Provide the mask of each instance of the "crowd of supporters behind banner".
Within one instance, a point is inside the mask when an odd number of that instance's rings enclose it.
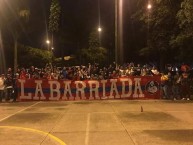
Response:
[[[33,66],[29,68],[18,68],[17,73],[16,71],[15,75],[10,67],[5,74],[1,74],[0,79],[0,101],[5,101],[7,100],[12,101],[16,101],[17,92],[16,83],[17,79],[46,79],[51,80],[49,79],[64,80],[97,80],[110,79],[122,77],[133,76],[151,76],[160,75],[162,84],[161,85],[162,99],[170,99],[174,100],[179,99],[186,100],[190,100],[191,93],[193,89],[193,70],[189,66],[184,64],[176,66],[170,65],[166,65],[165,70],[160,72],[155,65],[147,65],[149,64],[144,65],[131,63],[127,63],[121,66],[116,66],[115,62],[106,67],[103,67],[98,64],[94,63],[95,64],[89,64],[85,66],[58,67],[54,67],[50,64],[46,64],[45,68],[37,68]]]

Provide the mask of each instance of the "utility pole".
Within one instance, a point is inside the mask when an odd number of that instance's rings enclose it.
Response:
[[[123,0],[115,0],[115,60],[116,64],[123,64],[124,59],[123,48],[123,16],[122,18],[123,14],[122,10],[123,8]]]
[[[14,39],[13,37],[14,41],[14,75],[17,71],[18,65],[18,44],[17,40],[18,42],[17,38],[18,40],[17,32],[14,33],[16,33],[14,37],[13,35]]]
[[[115,59],[116,67],[119,62],[118,61],[118,0],[115,0]]]

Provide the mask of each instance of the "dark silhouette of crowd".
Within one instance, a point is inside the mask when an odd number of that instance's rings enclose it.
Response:
[[[156,67],[147,65],[142,66],[139,64],[135,65],[134,63],[128,63],[121,66],[118,66],[114,63],[113,63],[106,67],[100,65],[96,63],[92,64],[89,63],[89,64],[85,66],[81,65],[81,66],[60,67],[54,67],[50,64],[47,64],[45,68],[37,68],[33,66],[32,66],[28,69],[24,68],[18,69],[17,73],[16,73],[20,79],[26,79],[30,78],[41,79],[53,79],[62,80],[60,79],[69,80],[89,80],[87,79],[98,80],[116,78],[127,76],[139,76],[154,75],[158,75],[160,74]]]
[[[166,72],[161,73],[161,81],[162,97],[163,99],[178,100],[190,100],[193,93],[193,72],[192,68],[189,65],[183,64],[178,67],[174,67],[171,65],[167,65],[165,71]]]

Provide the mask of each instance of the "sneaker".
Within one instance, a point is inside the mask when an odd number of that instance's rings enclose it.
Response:
[[[188,101],[191,99],[187,98]]]
[[[174,98],[173,98],[174,101],[178,99]]]
[[[183,100],[185,100],[185,98],[180,99]]]

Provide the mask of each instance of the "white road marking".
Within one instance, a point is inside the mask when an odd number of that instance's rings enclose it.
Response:
[[[111,102],[110,105],[112,108],[114,112],[114,116],[116,120],[117,121],[121,123],[119,124],[121,124],[125,131],[126,132],[133,143],[133,145],[138,145],[133,136],[131,132],[128,130],[127,129],[121,119],[118,118],[118,112],[117,111],[112,104]]]
[[[40,103],[41,102],[36,102],[36,103],[25,108],[16,112],[16,113],[10,115],[4,118],[0,119],[0,123],[1,122],[15,115],[28,109]]]
[[[89,141],[89,137],[90,123],[90,113],[89,112],[87,118],[87,122],[86,126],[87,124],[86,129],[85,141],[85,145],[88,145]]]

